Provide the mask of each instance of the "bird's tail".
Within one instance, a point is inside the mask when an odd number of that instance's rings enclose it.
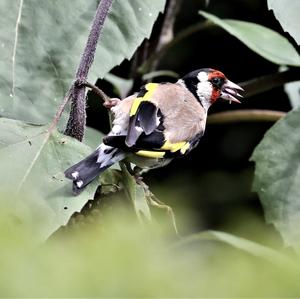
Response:
[[[124,152],[119,149],[102,144],[95,150],[95,151],[84,159],[69,168],[64,172],[65,176],[73,181],[73,192],[77,195],[90,183],[100,174],[115,163],[121,161],[125,156]]]

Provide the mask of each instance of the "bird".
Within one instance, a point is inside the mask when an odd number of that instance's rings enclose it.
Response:
[[[73,181],[73,189],[74,196],[78,194],[99,175],[114,164],[123,160],[128,161],[142,169],[150,169],[166,166],[172,159],[185,156],[197,146],[205,131],[208,110],[210,106],[220,99],[238,103],[242,95],[238,93],[242,88],[228,79],[221,71],[210,68],[202,68],[190,72],[174,83],[167,82],[157,83],[148,83],[141,87],[140,91],[122,100],[115,101],[111,108],[113,119],[111,131],[104,137],[101,144],[88,156],[69,168],[64,172],[65,177]]]

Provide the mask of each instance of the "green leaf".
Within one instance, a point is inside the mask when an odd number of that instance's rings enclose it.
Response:
[[[300,106],[300,81],[294,81],[296,82],[291,82],[284,85],[284,90],[287,94],[289,98],[291,106],[294,108],[296,108]]]
[[[300,56],[294,48],[289,42],[286,38],[274,31],[261,25],[249,22],[226,19],[222,20],[215,16],[204,11],[200,11],[200,15],[211,21],[217,25],[221,27],[229,33],[237,38],[252,50],[266,59],[274,63],[279,65],[283,65],[300,66]]]
[[[1,91],[0,104],[0,115],[37,124],[45,124],[50,121],[72,81],[87,39],[91,23],[99,1],[70,0],[0,0],[0,7],[1,14],[0,23],[0,87]],[[164,8],[165,0],[134,0],[128,1],[114,0],[111,10],[104,25],[93,66],[88,81],[95,82],[98,77],[103,77],[110,69],[119,64],[126,58],[130,58],[143,39],[149,36],[158,14]],[[65,123],[68,110],[63,115]]]
[[[114,75],[110,73],[108,73],[105,77],[104,79],[115,87],[116,91],[122,100],[123,99],[128,95],[128,94],[133,86],[133,80],[131,79],[125,79]]]
[[[124,164],[124,163],[121,162],[121,166],[123,177],[123,183],[126,194],[129,199],[132,203],[134,207],[136,213],[139,219],[143,220],[140,215],[143,215],[147,220],[151,220],[151,213],[148,204],[144,188],[140,185],[136,183],[135,179],[133,177],[127,170]]]
[[[70,166],[74,164],[92,152],[90,148],[74,139],[61,134],[55,130],[50,131],[48,126],[39,126],[26,124],[22,122],[3,118],[0,118],[0,163],[2,170],[0,174],[1,188],[1,193],[6,192],[13,198],[17,207],[20,202],[30,210],[35,221],[36,232],[35,233],[38,239],[45,239],[53,232],[62,225],[66,224],[72,214],[77,211],[79,212],[88,199],[92,199],[98,184],[97,180],[90,184],[80,195],[75,197],[71,191],[71,181],[65,178],[63,172]]]
[[[84,143],[90,147],[90,148],[95,149],[98,147],[101,142],[102,144],[102,139],[104,135],[103,133],[95,129],[90,127],[86,127],[85,130]]]
[[[201,233],[194,234],[177,243],[177,247],[179,244],[180,246],[191,242],[204,241],[219,241],[227,244],[233,247],[246,252],[250,254],[267,260],[273,263],[278,263],[284,265],[292,262],[288,257],[273,249],[262,245],[247,239],[236,236],[225,232],[209,230]]]
[[[157,70],[159,71],[154,71],[143,75],[143,80],[152,80],[157,77],[164,76],[177,79],[180,77],[179,74],[173,71],[169,70]]]
[[[299,228],[300,218],[300,190],[299,186],[300,178],[300,110],[299,108],[290,112],[280,120],[266,133],[264,138],[256,148],[251,158],[256,163],[255,170],[255,177],[253,187],[254,191],[258,193],[264,209],[267,222],[273,224],[281,234],[287,245],[300,249],[300,232]]]
[[[299,0],[268,0],[268,5],[269,9],[274,11],[274,14],[280,23],[284,31],[287,31],[295,40],[299,45],[300,43],[300,29],[299,18],[300,4]]]

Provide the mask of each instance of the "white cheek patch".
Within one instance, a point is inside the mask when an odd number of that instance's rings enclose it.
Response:
[[[202,105],[206,111],[207,111],[211,104],[210,99],[211,99],[212,89],[210,82],[206,81],[204,82],[199,82],[197,85],[197,94],[200,100]]]
[[[198,73],[197,77],[199,81],[199,82],[203,82],[208,81],[208,74],[205,72],[199,72],[199,75]]]

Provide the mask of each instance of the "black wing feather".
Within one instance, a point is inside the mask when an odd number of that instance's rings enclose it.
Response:
[[[129,148],[125,143],[126,136],[124,135],[110,135],[103,138],[103,143],[110,146],[114,147],[119,148],[125,151],[130,151],[135,152],[139,150],[159,150],[162,146],[164,144],[165,140],[163,133],[163,132],[156,130],[148,135],[144,133],[142,133],[133,146]]]
[[[143,133],[147,135],[151,134],[155,130],[157,126],[158,108],[152,103],[148,101],[141,102],[135,115],[131,116],[129,121],[129,125],[126,140],[126,146],[130,147],[134,146],[141,135]]]

